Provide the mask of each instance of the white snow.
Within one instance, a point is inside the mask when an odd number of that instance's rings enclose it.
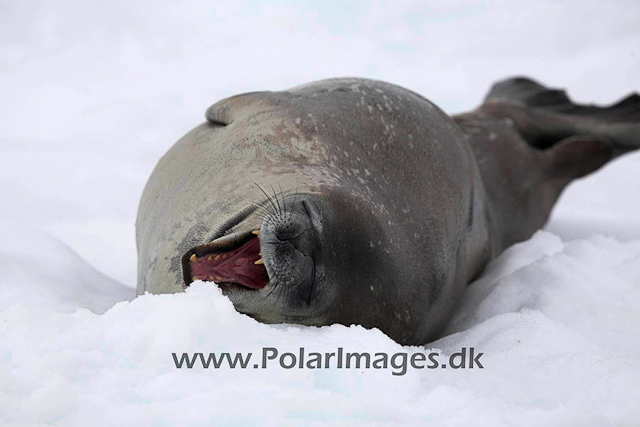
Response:
[[[601,2],[434,2],[346,3],[230,2],[213,6],[211,2],[4,2],[0,6],[0,425],[318,424],[328,422],[349,424],[506,425],[638,425],[640,408],[640,153],[626,155],[597,173],[572,185],[561,199],[548,226],[528,241],[508,249],[467,291],[444,337],[424,348],[401,347],[376,330],[339,326],[315,328],[264,325],[238,313],[211,283],[196,283],[184,294],[134,297],[136,270],[134,224],[139,195],[156,161],[182,134],[203,120],[204,109],[220,98],[249,90],[280,89],[326,77],[361,76],[391,81],[423,94],[451,113],[475,107],[493,81],[515,74],[528,74],[548,84],[565,88],[578,101],[609,103],[640,89],[640,10],[634,1]],[[176,368],[171,353],[251,352],[259,359],[263,347],[275,347],[280,352],[337,352],[437,352],[442,361],[463,347],[482,352],[483,369],[408,369],[404,376],[395,369],[282,369],[275,363],[266,369]]]

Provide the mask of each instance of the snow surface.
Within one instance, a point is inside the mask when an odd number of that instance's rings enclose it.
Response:
[[[280,89],[325,77],[360,76],[392,81],[424,94],[450,113],[475,107],[493,81],[515,74],[527,74],[553,86],[566,87],[576,101],[609,103],[640,88],[640,9],[635,1],[602,2],[429,2],[405,1],[362,3],[338,2],[232,2],[213,5],[208,2],[64,2],[0,2],[0,355],[0,425],[116,425],[265,424],[277,425],[334,422],[347,424],[508,425],[639,425],[640,409],[640,153],[627,155],[567,189],[546,229],[504,253],[466,293],[444,337],[424,348],[398,346],[379,331],[338,325],[321,328],[262,325],[236,311],[211,283],[195,283],[185,294],[134,297],[136,267],[134,225],[138,198],[157,159],[183,134],[202,120],[206,106],[226,96],[251,90]],[[308,352],[409,352],[436,351],[444,358],[466,347],[482,352],[483,369],[408,369],[405,375],[393,375],[394,369],[216,369],[176,369],[171,352],[261,352],[262,347],[275,347],[282,353],[305,347]]]

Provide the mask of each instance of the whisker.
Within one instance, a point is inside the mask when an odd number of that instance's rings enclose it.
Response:
[[[270,185],[271,188],[274,194],[275,199],[278,207],[278,211],[281,216],[282,214],[282,209],[279,202],[276,192],[273,186],[274,185]]]
[[[260,190],[265,196],[269,202],[270,202],[274,209],[275,210],[277,211],[277,207],[273,200],[272,199],[263,188],[261,185],[254,180],[253,182],[257,185]]]

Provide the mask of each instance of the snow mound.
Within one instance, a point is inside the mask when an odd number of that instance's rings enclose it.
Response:
[[[469,288],[445,337],[425,348],[399,346],[379,331],[337,325],[320,328],[261,324],[237,312],[215,285],[196,281],[185,293],[169,295],[145,295],[128,302],[132,292],[98,273],[62,244],[37,233],[3,230],[14,238],[2,244],[0,273],[3,298],[0,307],[0,423],[7,424],[19,422],[85,425],[244,424],[342,421],[354,425],[372,423],[430,423],[434,425],[545,425],[552,424],[595,425],[636,422],[640,413],[636,404],[640,396],[640,262],[640,241],[623,242],[600,236],[565,243],[549,232],[540,231],[530,241],[514,246],[488,267],[486,274]],[[265,369],[253,367],[267,347],[298,354],[301,347],[308,352],[328,353],[343,348],[345,352],[437,353],[443,361],[463,347],[482,352],[482,369],[407,369],[403,375],[400,369],[337,368],[335,364],[326,369],[282,368],[274,361]],[[178,369],[172,354],[192,353],[251,352],[256,359],[245,369],[196,365]],[[51,254],[33,261],[36,253]],[[123,300],[99,315],[110,303]]]
[[[133,298],[135,291],[111,279],[94,268],[64,243],[44,233],[16,225],[0,224],[0,265],[0,288],[3,297],[0,301],[0,309],[9,309],[13,306],[22,306],[39,311],[46,311],[70,313],[79,308],[84,308],[97,313],[103,313],[117,302]]]

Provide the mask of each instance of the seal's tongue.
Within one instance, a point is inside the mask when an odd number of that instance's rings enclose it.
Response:
[[[258,238],[252,238],[240,247],[228,252],[220,253],[216,253],[199,256],[193,255],[189,258],[191,270],[191,275],[194,280],[214,281],[217,283],[236,283],[252,289],[260,289],[266,286],[269,280],[266,270],[260,259],[260,244]]]

